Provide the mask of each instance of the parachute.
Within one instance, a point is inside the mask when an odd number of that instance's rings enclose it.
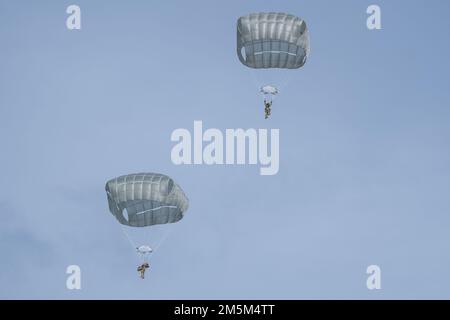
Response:
[[[304,65],[310,53],[309,36],[308,30],[305,21],[300,18],[290,14],[289,13],[253,13],[239,18],[237,24],[237,54],[239,59],[242,64],[250,68],[267,70],[276,69],[298,69]],[[265,100],[271,102],[273,97],[279,91],[276,87],[270,86],[263,86],[260,91],[264,94]],[[275,90],[263,90],[269,87]],[[267,74],[263,74],[265,79]]]
[[[121,225],[128,239],[142,260],[146,261],[149,254],[153,252],[161,243],[160,235],[153,237],[150,236],[160,232],[156,232],[157,226],[164,227],[163,231],[168,229],[167,225],[177,222],[183,218],[185,212],[188,208],[188,200],[181,188],[169,177],[163,174],[151,173],[140,173],[121,176],[108,181],[105,187],[110,211]],[[141,237],[137,246],[131,235],[136,232]],[[162,232],[165,236],[167,232]]]
[[[237,51],[239,59],[243,64],[251,68],[279,68],[296,69],[302,67],[305,63],[310,51],[309,44],[309,36],[306,24],[303,20],[293,15],[282,13],[253,13],[239,18],[237,25]]]

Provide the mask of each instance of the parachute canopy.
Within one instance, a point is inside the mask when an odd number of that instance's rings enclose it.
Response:
[[[305,63],[310,51],[308,30],[305,22],[301,19],[293,15],[282,13],[254,13],[239,18],[237,24],[237,53],[240,61],[245,65],[251,68],[261,69],[262,68],[280,68],[293,69],[300,68]]]
[[[121,176],[108,181],[105,187],[110,211],[122,225],[136,227],[143,227],[161,224],[173,223],[178,221],[183,218],[184,213],[188,207],[188,200],[181,188],[169,177],[165,175],[154,173],[140,173]]]

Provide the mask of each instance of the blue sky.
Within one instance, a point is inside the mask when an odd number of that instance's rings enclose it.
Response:
[[[138,1],[0,1],[0,135],[2,179],[0,183],[0,298],[57,299],[210,299],[223,298],[286,299],[321,298],[336,299],[449,298],[450,200],[450,120],[448,16],[450,5],[447,1]],[[190,199],[190,208],[155,255],[145,282],[138,278],[135,268],[138,262],[118,224],[108,211],[104,183],[117,175],[144,171],[166,173],[180,184]],[[290,12],[305,19],[311,34],[311,56],[305,66],[290,76],[290,82],[275,101],[271,119],[265,122],[257,85],[250,69],[240,64],[236,56],[236,21],[239,16],[260,11]],[[193,129],[193,120],[202,120],[205,128],[280,128],[280,170],[276,176],[260,176],[258,166],[175,166],[170,159],[172,131],[178,128]],[[65,25],[67,6],[74,3],[82,8],[82,31],[68,31]],[[375,2],[382,9],[382,31],[369,31],[366,27],[366,7]],[[82,290],[67,291],[65,270],[72,263],[82,267]],[[366,266],[378,264],[382,271],[382,290],[370,292],[366,287]]]

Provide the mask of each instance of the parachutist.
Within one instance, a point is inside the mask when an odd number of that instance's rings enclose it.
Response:
[[[177,222],[184,217],[184,212],[188,209],[189,201],[180,187],[169,177],[165,175],[154,173],[137,173],[117,177],[110,180],[106,183],[105,190],[107,195],[109,210],[123,227],[122,230],[138,256],[141,265],[136,269],[140,274],[141,278],[144,278],[146,269],[149,268],[149,257],[154,250],[148,244],[150,240],[161,243],[163,240],[163,235],[167,235],[167,231],[161,230],[159,237],[142,237],[143,233],[148,234],[147,230],[153,230],[152,226],[159,225],[168,225]],[[141,234],[139,241],[145,240],[147,244],[141,244],[134,241],[139,234]],[[163,228],[167,230],[168,226]]]
[[[265,109],[265,119],[266,119],[270,116],[271,112],[271,108],[272,102],[268,102],[265,100],[264,99]]]
[[[241,63],[246,66],[253,69],[288,69],[292,70],[301,68],[306,62],[310,53],[309,34],[307,26],[305,21],[299,17],[287,13],[265,12],[253,13],[240,17],[237,22],[237,55]],[[272,98],[278,94],[278,88],[269,84],[260,88],[260,92],[263,94],[265,99],[269,101],[269,105],[265,102],[265,119],[269,119]],[[257,72],[262,75],[267,74],[267,72]],[[280,74],[287,74],[287,71]]]
[[[137,271],[140,272],[140,276],[143,280],[145,277],[145,273],[146,269],[150,268],[149,267],[149,263],[146,262],[144,263],[137,268]]]

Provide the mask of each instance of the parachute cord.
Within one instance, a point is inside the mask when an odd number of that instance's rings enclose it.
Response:
[[[137,253],[138,256],[141,263],[148,263],[148,255],[144,254],[141,253],[137,251],[138,247],[128,234],[124,227],[121,224],[121,228],[127,239],[133,248],[135,253]]]
[[[259,86],[258,90],[259,90],[261,86],[265,85],[266,84],[261,84],[260,80],[257,75],[255,69],[251,69],[251,73],[253,81],[257,87],[258,86]]]
[[[264,76],[259,75],[259,73],[257,73],[262,71],[258,69],[251,69],[250,72],[252,76],[252,79],[255,84],[257,90],[259,91],[262,86],[267,85],[272,85],[276,87],[279,91],[279,92],[283,92],[284,88],[286,88],[291,81],[294,74],[289,72],[295,70],[281,70],[280,68],[280,72],[286,72],[289,74],[281,76],[281,83],[270,83],[264,82]],[[272,96],[273,99],[276,96]]]
[[[136,244],[131,238],[123,225],[121,225],[122,232],[123,232],[126,238],[132,247],[134,252],[137,254],[142,263],[148,262],[149,258],[149,255],[140,254],[137,250],[138,246]],[[154,244],[149,242],[153,251],[150,255],[154,255],[156,251],[157,252],[159,247],[162,245],[172,232],[174,226],[171,226],[173,227],[167,229],[164,233],[160,240]],[[151,231],[149,231],[150,235]]]
[[[174,225],[172,228],[170,228],[166,231],[162,237],[155,245],[153,249],[153,254],[158,251],[158,249],[169,236],[172,233]]]
[[[137,250],[137,246],[136,245],[130,237],[124,227],[121,224],[121,228],[127,239],[132,246],[135,252]]]
[[[289,72],[290,74],[283,77],[283,81],[281,85],[279,87],[282,92],[284,88],[285,88],[290,84],[293,77],[293,73],[290,72],[296,70],[287,70],[288,74]]]

